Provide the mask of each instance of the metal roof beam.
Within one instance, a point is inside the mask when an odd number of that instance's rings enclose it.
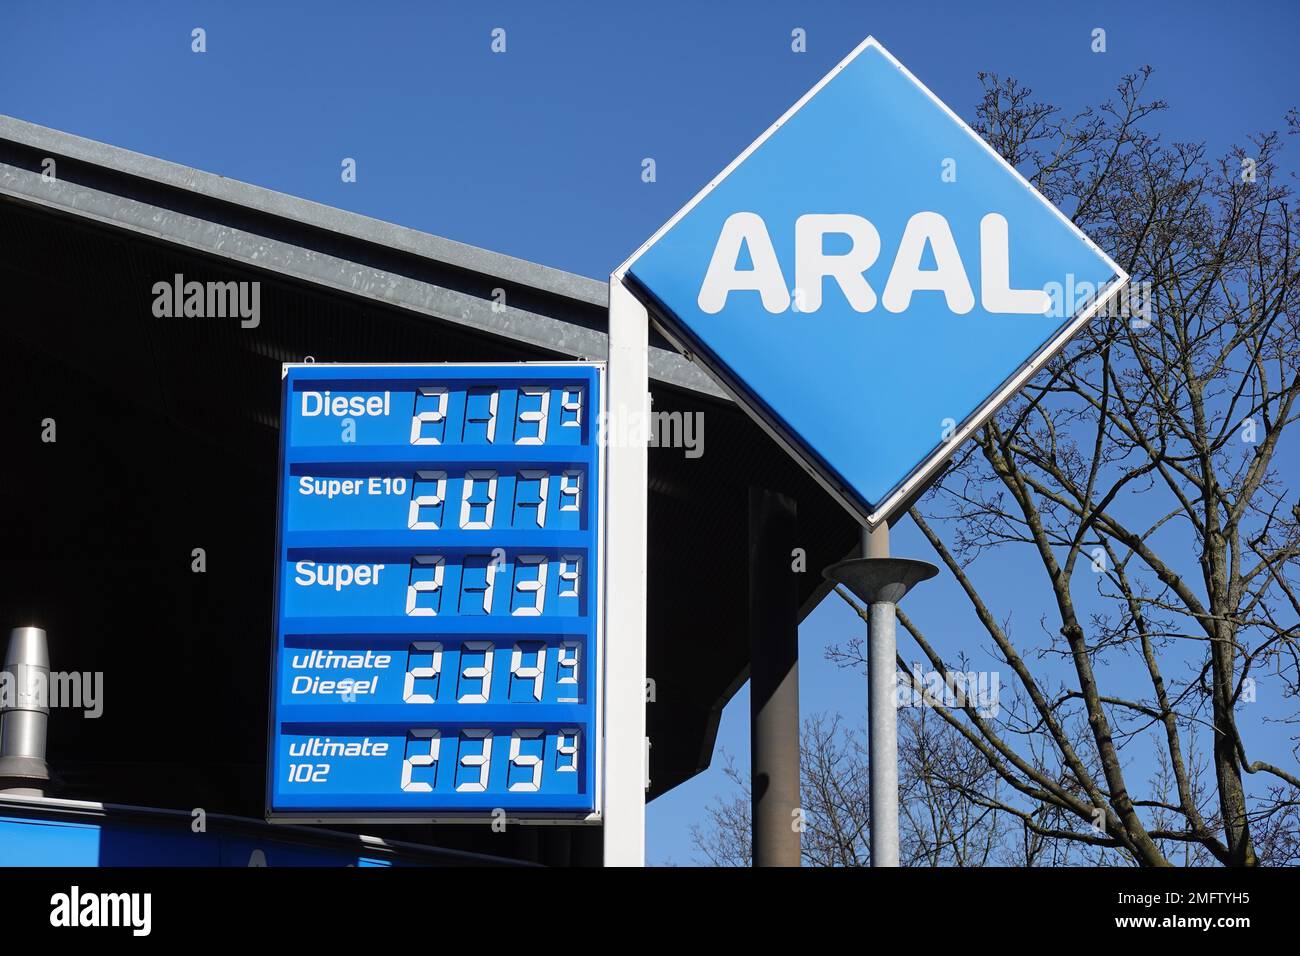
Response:
[[[475,331],[574,358],[603,359],[607,356],[607,284],[565,272],[10,118],[0,115],[0,199],[12,199],[272,273],[462,326]],[[662,342],[651,345],[650,374],[653,380],[720,399],[724,393],[701,371]],[[55,158],[55,176],[43,176],[45,158]],[[504,303],[492,294],[497,288],[504,290]]]

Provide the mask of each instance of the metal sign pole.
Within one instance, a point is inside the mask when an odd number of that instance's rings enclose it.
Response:
[[[648,311],[624,286],[618,273],[610,279],[609,313],[608,400],[602,436],[607,457],[604,692],[603,756],[604,760],[604,862],[606,866],[644,866],[645,857],[645,793],[648,777],[646,737],[646,634],[648,447],[649,403],[648,380]]]
[[[924,561],[889,557],[889,526],[883,522],[874,530],[862,529],[862,558],[841,562],[824,570],[824,577],[844,585],[869,606],[867,647],[868,681],[871,866],[876,867],[898,867],[900,858],[896,679],[896,605],[914,584],[936,576],[938,568]]]
[[[896,608],[892,602],[878,600],[869,606],[868,635],[868,684],[871,866],[876,867],[897,867],[899,863],[898,777],[897,715],[894,690],[896,677]],[[874,532],[862,529],[862,546],[864,558],[876,560],[889,558],[889,527],[883,522]]]

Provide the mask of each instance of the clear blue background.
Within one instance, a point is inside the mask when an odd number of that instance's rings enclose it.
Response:
[[[1215,155],[1257,130],[1277,129],[1297,97],[1295,43],[1300,7],[1288,0],[1236,6],[1206,2],[1075,4],[662,2],[651,4],[488,2],[357,3],[87,2],[9,4],[0,27],[0,112],[340,207],[599,278],[617,265],[866,35],[873,34],[961,117],[969,119],[980,96],[979,70],[1015,75],[1048,101],[1073,108],[1106,99],[1121,75],[1150,63],[1155,69],[1148,91],[1172,104],[1159,123],[1169,139],[1205,140]],[[804,624],[801,680],[805,709],[837,709],[860,720],[866,695],[861,677],[822,662],[822,648],[859,632],[858,619],[832,599]],[[656,862],[693,860],[688,830],[715,793],[730,791],[716,768],[650,805],[649,858]],[[1032,635],[1049,596],[1040,571],[1007,552],[975,574],[990,603]],[[950,582],[935,581],[913,611],[945,654],[967,647],[978,662],[986,640]],[[742,692],[725,712],[719,741],[746,763],[748,695]],[[895,553],[928,556],[926,545],[909,526],[895,533]],[[1251,733],[1274,744],[1256,758],[1287,760],[1284,733],[1267,727]],[[492,28],[507,29],[508,54],[489,52]],[[207,29],[208,53],[190,53],[190,30]],[[358,182],[340,182],[342,158],[357,159]],[[790,32],[807,29],[808,52],[790,52]],[[1107,29],[1107,53],[1089,51],[1094,27]],[[656,161],[657,183],[641,182],[642,159]],[[1282,467],[1294,475],[1300,463],[1292,449]]]

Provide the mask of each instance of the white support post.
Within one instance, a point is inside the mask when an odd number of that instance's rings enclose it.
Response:
[[[609,298],[609,343],[605,439],[607,482],[606,496],[603,756],[604,762],[604,865],[609,866],[645,866],[645,791],[648,778],[645,707],[646,665],[648,444],[650,413],[648,382],[648,315],[644,306],[625,288],[618,273],[611,276]]]

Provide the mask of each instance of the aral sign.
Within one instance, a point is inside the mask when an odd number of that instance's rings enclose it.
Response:
[[[706,367],[738,401],[842,502],[869,525],[888,519],[944,464],[952,450],[1048,361],[1128,279],[1121,269],[870,37],[760,137],[616,272],[647,305],[667,336]],[[1090,292],[1063,302],[1064,289]]]

